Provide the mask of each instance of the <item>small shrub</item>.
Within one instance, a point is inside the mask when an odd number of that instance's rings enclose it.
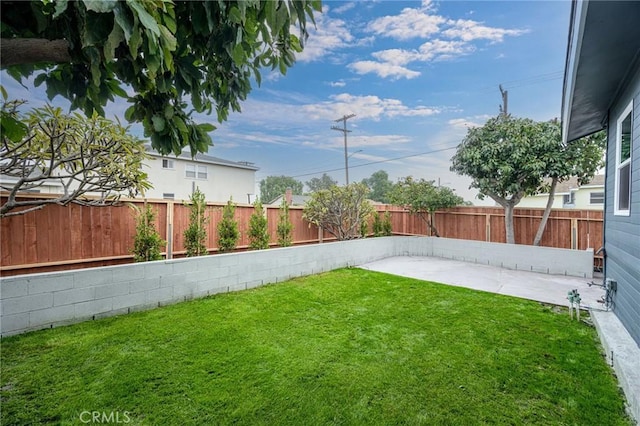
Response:
[[[290,219],[289,210],[289,206],[284,198],[279,208],[279,215],[277,227],[276,231],[278,239],[278,244],[282,247],[287,247],[292,245],[292,239],[293,225]]]
[[[217,227],[218,233],[218,246],[220,252],[231,252],[236,248],[240,235],[237,222],[234,217],[236,207],[231,198],[223,209],[223,216]]]
[[[382,225],[382,235],[387,236],[391,236],[392,234],[392,228],[391,215],[389,211],[386,211],[383,218]]]
[[[250,241],[249,248],[255,250],[260,250],[269,248],[269,237],[267,225],[267,219],[264,214],[264,210],[260,201],[256,201],[254,204],[254,211],[250,218],[248,235]]]
[[[136,232],[134,240],[134,246],[132,250],[135,262],[142,262],[158,260],[162,260],[162,248],[166,245],[166,241],[162,240],[154,226],[155,214],[149,205],[145,204],[142,210],[135,206],[132,206],[136,213]]]
[[[195,191],[190,197],[190,205],[189,203],[190,213],[189,226],[184,232],[184,243],[186,250],[186,256],[189,257],[205,255],[208,253],[206,246],[207,233],[206,226],[209,219],[205,216],[206,210],[206,206],[205,195],[197,187]]]
[[[378,237],[382,235],[383,233],[383,225],[382,221],[378,212],[374,212],[373,216],[374,216],[372,228],[373,228],[373,233],[374,237]]]
[[[369,230],[368,220],[366,219],[360,223],[360,232],[361,238],[366,238],[368,234]]]

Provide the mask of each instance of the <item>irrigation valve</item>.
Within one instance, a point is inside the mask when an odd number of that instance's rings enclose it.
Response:
[[[576,313],[576,317],[579,322],[580,318],[580,306],[581,298],[579,294],[577,289],[572,289],[574,290],[569,291],[567,297],[569,301],[569,308],[571,319],[573,319],[574,307]]]

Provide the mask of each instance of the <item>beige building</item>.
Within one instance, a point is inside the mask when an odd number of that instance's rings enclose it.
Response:
[[[582,186],[578,185],[577,178],[572,178],[564,182],[558,183],[557,185],[552,208],[557,209],[565,208],[578,209],[603,210],[604,204],[604,175],[597,175],[587,184]],[[548,200],[548,193],[525,197],[521,200],[517,207],[528,208],[545,208]]]

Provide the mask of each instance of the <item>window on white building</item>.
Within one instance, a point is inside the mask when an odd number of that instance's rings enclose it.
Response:
[[[593,192],[591,193],[590,194],[590,204],[604,204],[604,192]]]
[[[162,159],[162,168],[165,169],[169,169],[173,170],[174,168],[174,161],[170,159]]]
[[[196,165],[191,164],[187,164],[185,168],[185,176],[188,178],[195,178],[196,176]]]
[[[163,193],[163,199],[174,200],[175,198],[175,194],[173,193]]]
[[[207,166],[191,164],[186,164],[185,175],[188,178],[206,180],[208,176]]]
[[[630,215],[631,178],[631,163],[632,141],[632,124],[633,102],[631,102],[623,112],[617,122],[616,133],[616,169],[614,215]]]
[[[206,180],[208,176],[207,175],[207,166],[198,166],[197,176],[199,180],[200,179]]]

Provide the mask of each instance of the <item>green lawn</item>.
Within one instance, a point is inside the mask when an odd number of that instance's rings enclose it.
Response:
[[[81,424],[80,415],[89,420],[91,411],[104,412],[132,424],[172,425],[193,424],[280,424],[303,425],[342,424],[541,424],[602,425],[629,424],[614,376],[600,354],[595,330],[587,324],[570,321],[568,313],[534,302],[356,269],[345,269],[239,293],[226,294],[149,311],[2,339],[1,407],[3,424]]]

